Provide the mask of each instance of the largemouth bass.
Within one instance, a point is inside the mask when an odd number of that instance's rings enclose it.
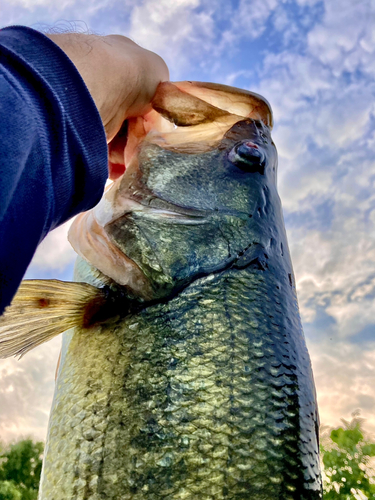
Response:
[[[313,500],[321,498],[318,444],[318,417],[312,371],[299,316],[294,278],[276,183],[277,153],[271,138],[272,115],[267,102],[258,95],[218,85],[182,83],[174,87],[166,83],[155,97],[152,126],[145,139],[129,146],[131,159],[124,175],[106,193],[98,207],[76,219],[69,238],[81,257],[76,263],[75,283],[66,284],[53,281],[25,283],[0,322],[0,351],[1,355],[21,354],[67,328],[74,327],[64,334],[61,361],[51,413],[39,500],[160,500]],[[170,129],[159,116],[169,119],[174,126]]]

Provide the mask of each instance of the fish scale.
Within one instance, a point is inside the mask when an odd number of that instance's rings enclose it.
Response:
[[[283,282],[270,271],[246,268],[229,270],[196,280],[170,301],[152,306],[109,327],[102,327],[95,333],[68,334],[65,340],[64,357],[53,407],[40,499],[57,500],[69,498],[80,500],[119,499],[148,500],[277,499],[290,500],[319,498],[319,470],[309,465],[316,462],[316,443],[310,429],[316,410],[312,403],[305,406],[298,396],[300,389],[311,380],[310,365],[296,358],[307,355],[295,303],[295,293],[286,276]],[[285,311],[293,311],[294,315],[285,315]],[[60,457],[72,457],[68,462]]]

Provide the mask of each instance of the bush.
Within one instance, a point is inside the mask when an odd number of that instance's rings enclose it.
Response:
[[[0,481],[0,500],[22,500],[22,494],[14,484],[13,482],[9,481]]]
[[[0,500],[36,500],[37,498],[42,464],[42,457],[44,446],[42,442],[34,443],[32,440],[28,439],[17,442],[0,453]]]
[[[375,500],[375,489],[374,472],[371,466],[371,460],[375,455],[375,443],[364,437],[363,426],[363,419],[359,417],[359,411],[352,413],[353,419],[349,422],[342,419],[343,427],[331,430],[328,437],[322,434],[321,455],[323,466],[323,478],[324,500]]]

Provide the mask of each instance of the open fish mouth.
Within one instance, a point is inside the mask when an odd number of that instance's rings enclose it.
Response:
[[[186,81],[182,82],[164,82],[160,84],[152,102],[153,110],[144,116],[128,119],[119,133],[119,143],[123,149],[115,144],[110,152],[109,160],[113,168],[119,166],[121,171],[128,168],[137,154],[140,143],[144,140],[149,140],[167,149],[198,153],[210,150],[218,144],[226,131],[235,123],[244,118],[250,118],[260,121],[271,130],[273,126],[273,114],[269,103],[264,97],[252,92],[224,85],[204,82]]]
[[[196,82],[179,82],[175,84],[165,82],[160,84],[152,104],[154,109],[144,117],[132,119],[127,124],[128,134],[124,155],[125,173],[108,188],[99,204],[91,211],[79,215],[71,226],[68,238],[77,253],[106,276],[121,285],[129,287],[141,297],[148,298],[150,294],[150,286],[139,266],[122,251],[118,247],[109,236],[106,228],[123,217],[139,216],[145,219],[163,221],[163,223],[187,225],[191,226],[206,224],[215,212],[211,207],[200,209],[185,203],[173,203],[163,199],[146,187],[142,180],[143,159],[139,156],[150,146],[165,152],[192,155],[208,154],[220,146],[225,149],[227,145],[222,142],[225,135],[235,124],[243,120],[256,120],[261,126],[269,131],[273,124],[271,108],[266,100],[257,94],[222,85]],[[246,171],[262,172],[265,162],[265,156],[262,146],[254,139],[239,142],[228,154],[228,160],[241,170]]]

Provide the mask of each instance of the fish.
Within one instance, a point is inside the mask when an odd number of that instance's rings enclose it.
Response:
[[[164,82],[158,88],[149,117],[131,120],[125,155],[126,172],[107,190],[97,207],[75,218],[68,237],[78,255],[73,283],[51,280],[24,280],[15,299],[0,320],[0,357],[23,355],[36,346],[63,332],[62,353],[51,412],[39,496],[39,500],[162,500],[314,500],[322,498],[318,435],[319,419],[311,364],[300,320],[295,282],[277,187],[277,151],[271,136],[273,120],[269,102],[255,93],[218,84],[198,82]]]

